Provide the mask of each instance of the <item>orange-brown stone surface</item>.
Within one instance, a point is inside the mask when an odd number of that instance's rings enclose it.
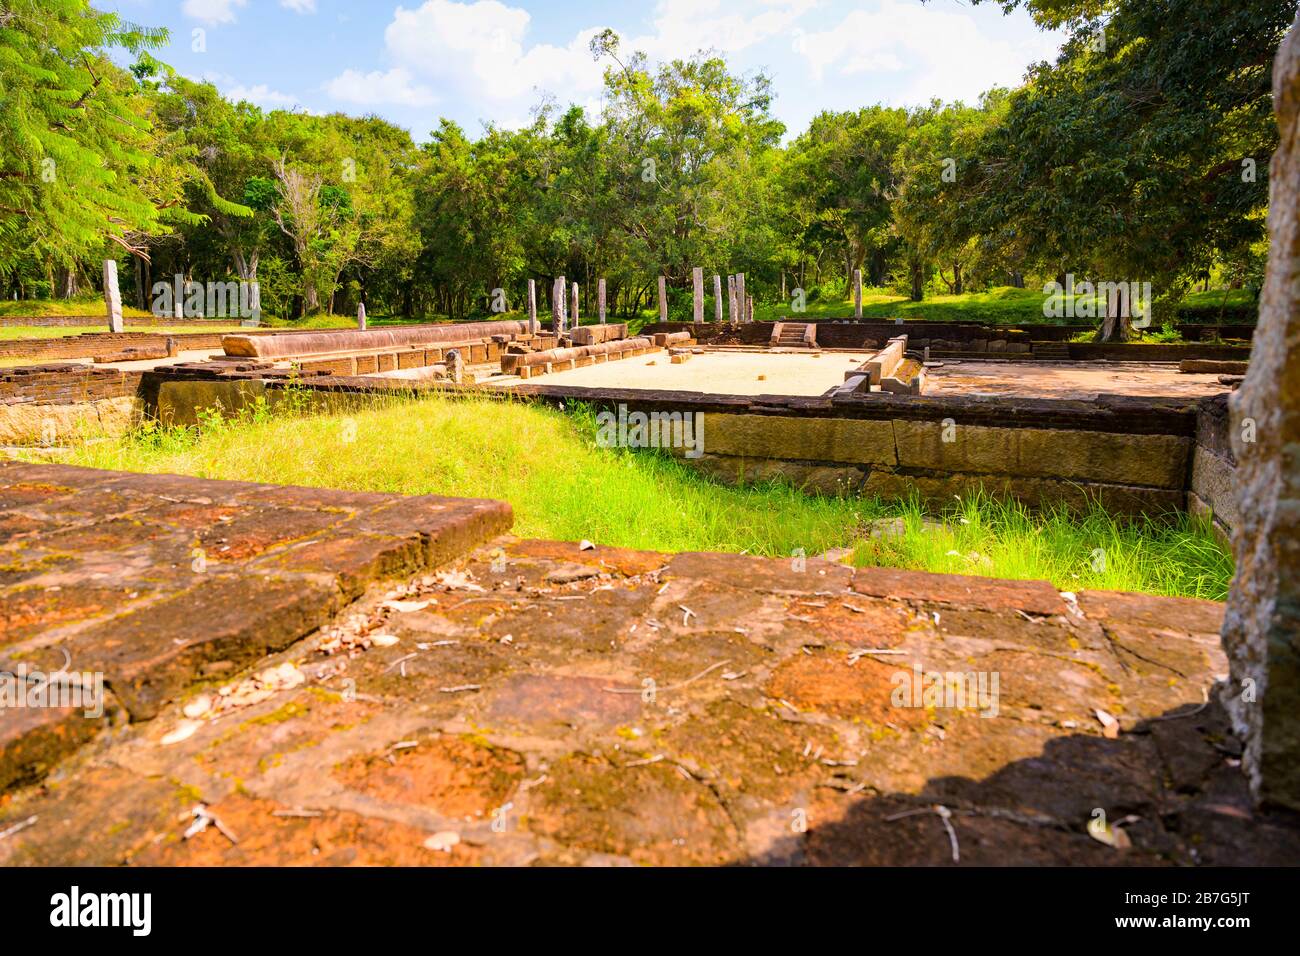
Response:
[[[87,624],[126,691],[89,735],[67,729],[80,715],[56,714],[68,746],[40,770],[12,780],[0,803],[0,848],[0,864],[330,865],[983,864],[1260,864],[1300,862],[1300,824],[1290,813],[1255,809],[1239,766],[1241,752],[1210,689],[1227,668],[1217,640],[1221,604],[1104,592],[1062,596],[1043,583],[990,581],[728,555],[667,555],[498,537],[435,570],[375,564],[364,550],[316,549],[320,533],[291,545],[274,543],[229,565],[261,578],[334,582],[319,625],[301,613],[265,646],[224,626],[220,655],[172,651],[141,636],[117,644]],[[85,488],[130,499],[141,487],[97,472],[44,475],[51,499],[12,494],[20,514],[58,507],[63,530],[96,520],[71,508]],[[294,506],[301,489],[206,488],[213,507]],[[353,496],[340,513],[373,516],[364,535],[397,534],[391,499]],[[205,619],[165,617],[180,643],[206,648]],[[116,564],[145,576],[158,541],[142,539]],[[144,695],[116,658],[138,643],[142,685],[167,692]],[[1088,823],[1100,816],[1122,835],[1120,848],[1089,835]],[[314,570],[285,571],[295,547],[327,562]],[[174,584],[153,583],[161,593],[128,615],[176,599]],[[956,679],[929,697],[923,688],[930,673]],[[9,644],[42,661],[39,638]],[[5,544],[29,560],[41,558],[17,536]],[[163,479],[169,498],[188,494],[182,479]],[[73,561],[99,560],[94,552],[69,552]]]

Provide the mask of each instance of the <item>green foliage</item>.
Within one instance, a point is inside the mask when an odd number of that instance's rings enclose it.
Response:
[[[170,183],[156,178],[158,159],[151,150],[147,104],[136,78],[109,59],[114,49],[138,53],[165,41],[166,33],[125,23],[117,15],[96,11],[83,0],[8,0],[0,10],[0,269],[11,270],[24,255],[46,258],[62,266],[102,252],[106,238],[130,248],[135,234],[160,228],[159,203],[171,197]]]
[[[667,277],[670,318],[689,317],[692,268],[722,275],[742,272],[759,308],[779,312],[799,288],[813,305],[848,299],[853,272],[934,312],[1008,284],[1036,289],[1066,271],[1081,279],[1152,282],[1163,322],[1193,283],[1258,288],[1267,249],[1263,234],[1268,161],[1276,142],[1267,81],[1274,49],[1294,10],[1294,0],[1242,0],[1223,11],[1217,0],[999,0],[1069,34],[1058,61],[1039,65],[1018,90],[990,90],[975,105],[935,102],[913,110],[878,106],[819,115],[785,146],[765,75],[740,75],[718,56],[701,54],[653,66],[608,30],[595,34],[590,52],[607,66],[601,116],[544,98],[529,124],[513,131],[491,126],[475,137],[444,119],[425,144],[380,118],[265,111],[180,75],[149,53],[166,34],[129,25],[78,0],[11,0],[0,12],[0,277],[24,298],[79,295],[96,282],[107,241],[136,255],[119,269],[126,301],[147,309],[155,279],[257,280],[266,315],[307,324],[366,305],[370,315],[488,317],[504,297],[508,312],[522,314],[530,278],[546,313],[556,276],[580,284],[584,316],[594,315],[597,278],[606,278],[612,315],[638,321],[653,310],[658,275]]]
[[[1263,218],[1256,213],[1267,204],[1267,168],[1276,143],[1270,83],[1272,57],[1296,12],[1293,0],[1241,0],[1229,5],[1210,0],[1002,0],[1005,7],[1027,6],[1043,24],[1068,26],[1071,35],[1056,63],[1034,67],[1027,84],[1011,94],[1005,119],[966,158],[959,175],[972,199],[960,211],[958,235],[975,238],[1003,255],[1053,273],[1076,272],[1115,281],[1151,281],[1159,294],[1175,300],[1186,278],[1204,272],[1220,259],[1241,260],[1263,236]],[[1103,335],[1123,338],[1125,329],[1110,317]]]

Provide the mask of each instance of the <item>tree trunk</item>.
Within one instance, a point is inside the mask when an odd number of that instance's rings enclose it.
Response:
[[[1098,342],[1111,342],[1120,343],[1128,341],[1131,336],[1131,317],[1122,315],[1119,305],[1120,299],[1117,295],[1107,296],[1106,316],[1094,340]]]
[[[136,256],[135,261],[136,307],[142,310],[148,309],[147,299],[149,294],[147,283],[147,264],[143,258]]]

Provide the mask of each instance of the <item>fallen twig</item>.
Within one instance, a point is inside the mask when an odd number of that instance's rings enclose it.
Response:
[[[38,815],[34,815],[0,832],[0,840],[3,840],[22,831],[34,825],[38,819]]]
[[[709,666],[699,673],[677,684],[656,688],[656,693],[668,692],[683,688],[707,675],[714,670],[729,664],[730,660],[725,660]],[[640,694],[644,692],[640,689],[622,688],[611,688],[607,687],[602,689],[607,692],[625,694]]]

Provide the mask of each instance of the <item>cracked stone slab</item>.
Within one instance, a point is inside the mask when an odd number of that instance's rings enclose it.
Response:
[[[319,628],[374,581],[424,571],[452,559],[508,529],[513,516],[505,503],[429,496],[409,497],[104,471],[66,466],[0,462],[0,529],[5,529],[0,580],[0,671],[60,666],[58,650],[76,672],[100,674],[114,700],[135,720],[150,720],[193,685],[233,673],[285,648]],[[101,725],[66,716],[13,714],[0,702],[6,744],[0,756],[0,785],[41,777],[64,756],[95,737]]]
[[[237,708],[191,719],[182,712],[217,683],[186,688],[152,719],[97,736],[38,783],[11,792],[0,808],[0,828],[35,815],[38,822],[0,842],[0,864],[127,863],[166,865],[951,865],[955,841],[962,865],[1046,864],[1161,865],[1300,862],[1300,818],[1253,806],[1227,717],[1209,693],[1221,662],[1206,648],[1223,606],[1175,598],[1083,593],[1075,615],[1046,584],[914,573],[894,576],[753,557],[660,554],[500,537],[462,556],[441,571],[372,582],[319,631],[214,679],[229,687],[266,668],[288,665],[304,680]],[[931,673],[998,676],[998,700],[927,698],[914,681]],[[1098,810],[1126,827],[1132,847],[1119,851],[1088,837],[1087,825]],[[219,819],[235,840],[213,827],[184,839],[195,804]],[[1120,733],[1110,738],[1096,710],[1116,716]],[[391,525],[360,532],[381,537],[395,533]]]

